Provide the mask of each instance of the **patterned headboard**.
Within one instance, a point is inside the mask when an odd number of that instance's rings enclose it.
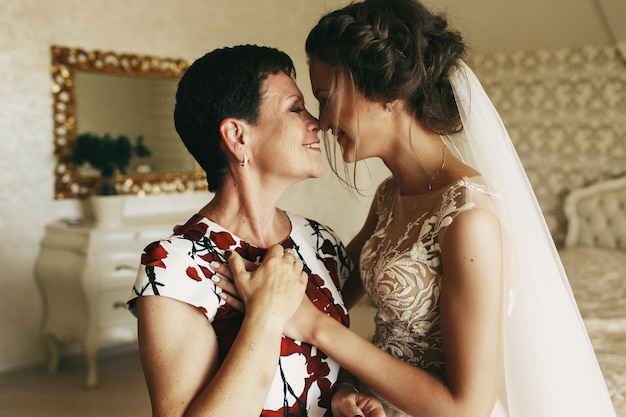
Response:
[[[596,183],[586,187],[574,190],[565,199],[564,209],[568,222],[565,246],[586,246],[603,247],[613,249],[626,249],[626,176]]]

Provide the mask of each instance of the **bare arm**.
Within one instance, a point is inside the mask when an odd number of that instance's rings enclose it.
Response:
[[[444,268],[441,299],[441,321],[444,352],[446,360],[446,377],[444,381],[418,368],[394,358],[332,320],[310,309],[305,300],[299,311],[286,328],[290,332],[301,332],[300,337],[316,345],[347,370],[397,407],[412,415],[427,416],[488,416],[493,408],[501,382],[502,342],[502,258],[499,224],[494,216],[484,210],[471,210],[460,214],[449,228],[441,248]],[[296,329],[291,324],[293,320],[299,321]]]
[[[365,243],[373,233],[377,222],[377,210],[376,199],[374,199],[365,222],[362,228],[346,247],[351,259],[355,266],[349,278],[344,285],[341,291],[344,303],[348,309],[354,307],[364,295],[364,291],[360,275],[360,269],[359,265],[361,252]]]
[[[179,301],[159,296],[140,297],[137,301],[137,309],[140,353],[151,401],[154,416],[195,416],[218,415],[257,416],[261,413],[263,403],[275,374],[284,324],[302,300],[306,284],[306,277],[302,272],[302,264],[282,255],[282,246],[270,248],[263,266],[252,274],[246,272],[240,257],[236,254],[231,257],[231,266],[246,285],[246,291],[242,293],[247,305],[247,312],[237,337],[223,363],[219,367],[217,339],[212,327],[202,312],[194,307]],[[246,401],[240,401],[244,394]]]

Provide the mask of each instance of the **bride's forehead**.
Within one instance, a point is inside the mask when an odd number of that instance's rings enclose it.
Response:
[[[321,87],[330,88],[335,78],[335,71],[330,65],[325,62],[318,59],[311,59],[309,66],[309,73],[311,81],[313,85]]]

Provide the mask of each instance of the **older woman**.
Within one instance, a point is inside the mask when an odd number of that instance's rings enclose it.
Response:
[[[272,48],[246,45],[212,51],[193,63],[180,80],[174,117],[177,130],[189,151],[206,172],[209,190],[215,192],[214,198],[182,226],[176,227],[172,236],[147,246],[142,256],[140,270],[128,306],[138,319],[139,347],[154,416],[305,416],[330,415],[330,401],[339,366],[314,346],[282,336],[284,327],[306,293],[318,309],[342,324],[348,326],[348,315],[338,291],[352,269],[346,249],[330,229],[314,221],[286,213],[276,207],[276,202],[290,185],[305,179],[319,177],[322,172],[318,121],[305,109],[303,97],[294,80],[295,72],[291,59],[284,53]],[[215,282],[214,268],[231,255],[231,265],[247,282],[245,316],[227,305]],[[245,272],[243,259],[264,264],[252,274]]]

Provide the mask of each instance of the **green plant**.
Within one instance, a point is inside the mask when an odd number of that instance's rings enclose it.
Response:
[[[127,136],[123,135],[113,138],[107,133],[101,136],[96,135],[92,133],[83,133],[77,136],[72,155],[71,160],[75,165],[82,165],[87,163],[100,172],[102,178],[96,193],[101,195],[116,194],[115,189],[111,179],[116,172],[124,174],[129,163],[133,156],[142,157],[147,157],[151,155],[151,151],[144,145],[142,136],[138,136],[134,144],[130,140]]]

